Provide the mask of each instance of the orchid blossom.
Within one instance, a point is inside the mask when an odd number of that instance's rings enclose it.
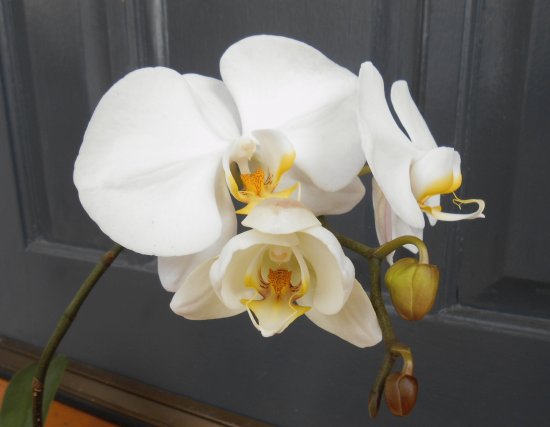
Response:
[[[130,73],[115,84],[100,101],[89,124],[75,165],[74,178],[81,202],[90,216],[109,237],[128,248],[140,253],[162,256],[159,264],[181,263],[189,267],[217,253],[236,232],[235,210],[230,195],[244,204],[239,213],[249,213],[261,200],[272,198],[302,197],[304,203],[311,202],[315,214],[337,214],[351,210],[364,195],[364,188],[356,176],[364,161],[355,115],[357,76],[334,63],[314,48],[295,40],[276,36],[254,36],[239,41],[226,51],[219,62],[223,81],[194,74],[182,74],[167,68],[145,68]]]
[[[396,113],[407,133],[408,137],[403,133],[393,118],[385,98],[383,79],[371,62],[362,64],[359,77],[359,101],[358,118],[364,152],[373,175],[373,202],[377,235],[381,245],[402,235],[414,235],[422,239],[425,223],[424,212],[433,226],[437,220],[452,221],[467,219],[483,218],[484,201],[479,199],[462,200],[455,193],[461,184],[460,155],[451,147],[438,147],[414,101],[411,96],[406,81],[398,81],[393,84],[391,90],[391,100]],[[439,196],[444,194],[454,194],[453,203],[459,207],[465,204],[475,203],[479,206],[475,212],[462,214],[443,212]]]
[[[294,320],[303,315],[322,328],[360,347],[372,346],[381,340],[381,333],[373,307],[365,291],[355,279],[353,263],[345,256],[335,236],[322,226],[312,213],[294,200],[269,199],[260,203],[242,223],[251,229],[234,237],[225,246],[219,255],[203,262],[188,275],[181,275],[182,267],[176,264],[169,266],[163,265],[159,271],[162,282],[174,280],[178,283],[164,283],[165,288],[178,288],[170,304],[174,312],[188,319],[196,320],[222,318],[248,312],[253,325],[266,337],[283,332]]]

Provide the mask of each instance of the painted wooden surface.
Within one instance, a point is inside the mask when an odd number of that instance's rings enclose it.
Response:
[[[219,78],[218,59],[226,47],[243,36],[259,33],[279,34],[304,40],[356,73],[362,60],[374,60],[388,84],[397,79],[407,79],[438,144],[456,147],[462,154],[464,182],[459,195],[487,200],[487,220],[440,225],[426,232],[433,259],[442,269],[442,287],[434,314],[426,321],[411,325],[396,320],[401,339],[414,347],[420,388],[418,407],[408,419],[396,420],[383,411],[378,424],[386,426],[475,425],[495,426],[542,425],[550,416],[545,389],[550,380],[550,276],[547,242],[550,237],[549,205],[550,63],[550,4],[543,0],[256,0],[121,1],[117,0],[0,0],[0,201],[0,335],[43,346],[60,313],[99,255],[110,243],[81,209],[72,181],[72,167],[87,122],[101,94],[124,73],[142,66],[167,65],[181,72],[195,72]],[[73,330],[67,336],[62,349],[69,357],[226,409],[281,426],[368,425],[366,398],[381,356],[381,349],[359,350],[313,327],[303,318],[281,335],[267,340],[260,338],[245,316],[219,321],[189,322],[174,316],[167,307],[171,296],[160,289],[153,258],[126,253],[93,292]],[[372,212],[368,198],[353,213],[333,221],[339,229],[361,240],[374,243]],[[358,265],[358,278],[365,282],[366,270]]]
[[[51,406],[45,427],[116,427],[117,425],[93,416],[56,401],[54,401]],[[7,387],[7,381],[0,378],[0,406]]]

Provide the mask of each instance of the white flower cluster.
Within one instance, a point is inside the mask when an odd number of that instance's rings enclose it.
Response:
[[[367,160],[373,174],[373,199],[377,232],[381,244],[401,235],[410,234],[422,237],[425,212],[430,221],[468,219],[482,216],[483,201],[454,199],[458,203],[478,203],[478,211],[462,215],[441,212],[440,194],[452,193],[461,185],[460,156],[450,147],[437,147],[404,82],[395,82],[391,94],[392,104],[409,138],[397,126],[386,102],[382,78],[372,64],[364,63],[358,76],[333,62],[311,46],[285,37],[262,35],[245,38],[228,48],[220,60],[221,80],[194,74],[182,74],[164,67],[138,69],[118,81],[101,99],[89,123],[75,166],[74,179],[84,209],[106,234],[121,245],[140,253],[158,256],[159,278],[166,289],[175,293],[170,308],[187,319],[209,319],[227,317],[247,311],[255,327],[266,337],[281,332],[302,314],[322,328],[360,347],[375,345],[382,335],[369,297],[355,278],[354,266],[346,256],[336,238],[318,222],[316,216],[347,213],[363,198],[365,190],[357,175]],[[246,215],[241,224],[252,229],[237,235],[236,213]]]

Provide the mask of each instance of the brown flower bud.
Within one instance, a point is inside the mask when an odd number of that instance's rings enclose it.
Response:
[[[384,392],[386,403],[393,415],[398,416],[405,416],[409,414],[415,406],[418,390],[418,382],[414,376],[402,373],[392,373],[386,378]]]
[[[434,304],[437,293],[439,281],[439,271],[437,266],[429,264],[421,264],[416,260],[412,258],[403,258],[394,263],[387,271],[385,277],[385,281],[388,287],[392,301],[396,310],[400,316],[407,320],[418,320],[422,318],[430,311]]]

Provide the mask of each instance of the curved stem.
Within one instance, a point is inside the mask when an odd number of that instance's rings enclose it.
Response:
[[[394,343],[391,348],[391,353],[396,357],[401,357],[403,361],[403,366],[401,372],[408,375],[413,375],[414,367],[413,359],[411,349],[407,346],[401,343]]]
[[[372,248],[366,245],[352,239],[342,234],[333,231],[333,233],[340,243],[343,246],[359,254],[368,259],[374,256],[375,248]]]
[[[44,383],[47,371],[58,346],[73,322],[82,304],[100,278],[124,248],[116,243],[109,251],[105,253],[82,284],[74,297],[65,310],[46,346],[42,353],[38,363],[37,370],[32,382],[32,401],[33,423],[33,427],[41,427],[43,422],[42,417],[42,407]]]
[[[369,414],[371,418],[375,418],[377,416],[385,384],[386,379],[390,373],[395,362],[396,356],[390,352],[386,351],[384,355],[384,359],[373,384],[370,391],[368,401],[368,408]]]
[[[331,231],[333,235],[337,238],[341,245],[359,254],[368,259],[370,259],[375,251],[375,249],[361,243],[331,229],[325,216],[319,216],[318,219],[321,222],[322,226]]]
[[[368,406],[370,417],[375,418],[378,412],[386,378],[389,374],[397,357],[390,351],[392,345],[395,341],[395,335],[392,324],[384,304],[382,296],[380,278],[380,268],[381,260],[377,258],[371,258],[367,261],[369,262],[371,293],[370,298],[378,320],[382,333],[385,349],[385,353],[383,361],[377,376],[369,394]]]
[[[376,258],[372,258],[368,260],[370,272],[370,279],[371,293],[370,298],[381,328],[385,347],[388,348],[395,342],[395,335],[392,324],[384,304],[381,288],[381,277],[380,270],[381,260]]]
[[[419,263],[424,264],[429,264],[429,257],[428,250],[424,242],[420,239],[414,236],[401,236],[382,245],[378,249],[374,250],[372,256],[373,256],[379,259],[382,259],[394,251],[407,244],[411,244],[417,247],[419,252]]]
[[[387,311],[384,305],[381,288],[381,280],[380,269],[381,259],[375,258],[368,259],[370,274],[371,293],[370,298],[378,320],[382,333],[385,349],[385,353],[383,361],[369,394],[368,405],[369,414],[373,419],[377,415],[386,380],[391,371],[396,360],[401,357],[404,363],[403,371],[412,375],[413,369],[413,362],[410,348],[396,341],[395,333]]]
[[[423,241],[413,236],[404,236],[393,240],[377,248],[371,248],[344,235],[331,230],[324,216],[319,216],[319,220],[323,226],[331,231],[337,238],[342,246],[352,250],[366,258],[368,262],[370,273],[370,299],[376,314],[382,333],[385,350],[384,357],[376,378],[369,393],[368,404],[369,415],[373,418],[377,415],[385,385],[386,379],[390,373],[396,360],[401,357],[403,361],[403,372],[412,376],[413,368],[413,360],[411,351],[409,347],[396,341],[395,333],[383,300],[381,286],[381,263],[387,255],[405,244],[413,244],[419,249],[419,263],[429,263],[427,248]]]

